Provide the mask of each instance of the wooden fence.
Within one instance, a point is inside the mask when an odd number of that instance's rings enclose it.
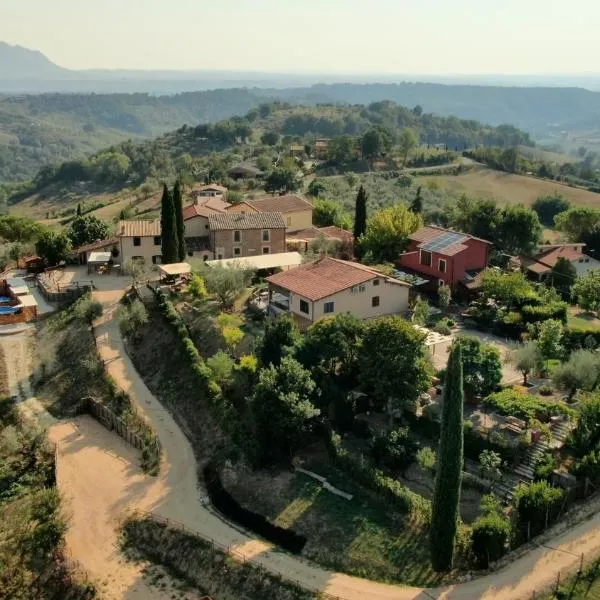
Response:
[[[54,303],[63,306],[70,304],[74,302],[86,293],[90,292],[94,289],[92,281],[77,282],[67,285],[57,285],[55,290],[49,290],[43,280],[38,276],[35,281],[40,292],[46,301],[50,303]]]
[[[146,439],[135,431],[111,410],[93,398],[86,398],[87,410],[110,430],[113,430],[128,443],[134,447],[140,450],[147,448],[157,456],[160,456],[162,450],[160,442],[156,436],[151,440]]]

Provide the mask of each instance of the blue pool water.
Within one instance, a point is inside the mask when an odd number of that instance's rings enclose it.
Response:
[[[7,314],[13,314],[17,313],[20,309],[20,307],[14,307],[10,306],[8,307],[4,307],[0,306],[0,315]]]
[[[4,296],[0,296],[0,304],[10,303],[11,299],[12,298]]]

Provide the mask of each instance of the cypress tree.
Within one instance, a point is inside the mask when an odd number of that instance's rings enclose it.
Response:
[[[355,217],[353,234],[354,236],[355,250],[355,254],[359,255],[358,248],[359,239],[366,231],[367,214],[366,210],[367,196],[363,186],[361,185],[358,192],[355,205]]]
[[[162,259],[163,264],[168,264],[178,262],[178,244],[175,215],[173,203],[173,197],[165,183],[161,203],[161,237]]]
[[[412,200],[410,207],[410,211],[416,214],[421,214],[423,211],[423,203],[421,194],[422,186],[418,186],[415,198]]]
[[[432,517],[430,538],[431,560],[435,571],[446,571],[452,568],[454,548],[459,515],[459,507],[463,460],[463,405],[464,401],[461,345],[455,344],[451,350],[445,377],[442,417],[435,486],[432,508]]]
[[[79,202],[77,205],[76,216],[78,217],[82,215],[82,210],[81,205]]]
[[[178,262],[184,262],[187,254],[186,249],[184,233],[184,224],[183,215],[182,194],[179,180],[177,180],[174,187],[173,194],[173,203],[174,207],[178,245]]]

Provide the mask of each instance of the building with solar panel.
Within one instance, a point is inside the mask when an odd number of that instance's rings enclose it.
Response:
[[[475,291],[478,279],[477,275],[487,267],[491,242],[465,234],[435,226],[427,226],[418,230],[410,236],[410,241],[407,250],[399,257],[398,265],[406,271],[414,273],[428,280],[426,288],[433,289],[446,284],[454,289],[462,286],[466,292]]]

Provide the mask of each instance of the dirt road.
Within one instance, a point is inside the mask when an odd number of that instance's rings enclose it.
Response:
[[[323,590],[343,600],[406,600],[426,598],[520,600],[531,597],[534,591],[539,592],[554,581],[558,569],[563,571],[578,564],[577,555],[584,551],[589,557],[600,552],[600,515],[571,529],[552,542],[571,554],[541,548],[512,563],[505,569],[471,582],[445,588],[424,590],[417,588],[387,585],[325,571],[298,558],[275,551],[265,542],[249,538],[224,522],[201,504],[194,457],[190,444],[174,421],[148,390],[125,353],[114,313],[120,293],[100,291],[96,296],[105,305],[105,312],[96,330],[100,353],[117,385],[129,393],[139,409],[153,426],[162,442],[165,455],[158,478],[141,477],[133,449],[87,417],[78,418],[74,423],[57,425],[51,432],[60,445],[59,466],[59,487],[72,495],[73,524],[69,533],[74,555],[91,571],[98,562],[100,576],[118,578],[116,599],[154,598],[150,590],[145,589],[139,575],[131,565],[124,564],[114,547],[116,520],[131,509],[151,510],[167,518],[177,520],[202,536],[234,548],[269,569],[308,588]]]

